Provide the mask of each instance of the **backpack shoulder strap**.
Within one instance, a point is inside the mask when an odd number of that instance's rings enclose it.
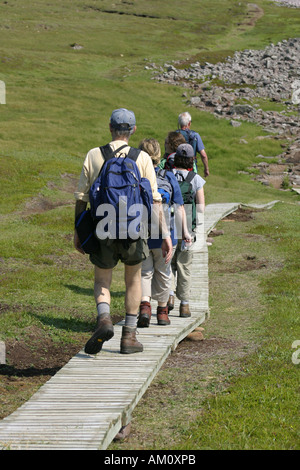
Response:
[[[157,172],[157,176],[158,174],[161,178],[165,178],[167,171],[166,169],[159,168]]]
[[[113,158],[115,154],[119,152],[123,148],[128,146],[129,145],[125,144],[113,151],[109,143],[104,146],[100,147],[100,150],[102,154],[105,161],[107,161],[112,158]]]
[[[197,174],[193,171],[189,171],[189,172],[185,180],[187,183],[191,183],[194,178],[196,175]]]
[[[179,129],[178,132],[182,134],[185,138],[187,141],[193,139],[194,139],[196,133],[194,133],[196,132],[190,129]]]
[[[136,161],[141,151],[142,150],[132,147],[130,147],[130,149],[128,153],[127,157],[134,161]]]
[[[177,131],[181,134],[182,134],[186,141],[187,143],[189,140],[189,135],[190,137],[189,130],[187,129],[180,129]]]

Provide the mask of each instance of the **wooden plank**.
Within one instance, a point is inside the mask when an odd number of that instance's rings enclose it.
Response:
[[[0,422],[0,448],[18,450],[81,450],[106,449],[121,427],[130,421],[132,412],[168,356],[185,336],[206,320],[209,316],[208,293],[208,251],[205,237],[221,218],[239,207],[238,203],[207,206],[204,224],[204,235],[199,230],[199,235],[193,247],[193,267],[190,306],[193,316],[184,319],[179,317],[179,302],[176,298],[174,310],[170,313],[171,325],[158,327],[155,312],[152,317],[149,328],[138,330],[140,340],[144,347],[144,352],[131,355],[121,355],[119,350],[122,326],[124,321],[115,326],[115,336],[105,344],[100,354],[93,356],[88,355],[81,351],[75,356],[54,376],[44,385],[23,405],[9,416]],[[157,310],[154,303],[153,311]]]

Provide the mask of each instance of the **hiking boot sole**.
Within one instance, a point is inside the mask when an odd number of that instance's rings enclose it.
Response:
[[[110,327],[100,327],[87,342],[84,349],[85,353],[90,354],[96,354],[100,352],[102,348],[104,342],[109,340],[114,336],[114,332],[113,327],[109,328]]]
[[[169,321],[167,320],[158,320],[157,323],[158,325],[163,326],[169,325],[171,323],[169,319]]]
[[[134,353],[143,352],[143,347],[142,345],[140,346],[121,346],[120,353],[123,354],[130,354]]]

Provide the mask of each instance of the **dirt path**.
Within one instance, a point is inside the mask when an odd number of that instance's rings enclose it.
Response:
[[[264,15],[264,10],[254,3],[248,3],[247,6],[247,13],[245,18],[237,27],[237,32],[244,32],[249,29],[252,29],[255,25],[258,20]]]

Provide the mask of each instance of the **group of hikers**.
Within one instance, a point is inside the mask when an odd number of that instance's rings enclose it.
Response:
[[[124,264],[125,278],[125,323],[122,329],[120,348],[121,354],[129,354],[143,351],[143,345],[137,340],[136,329],[149,327],[151,316],[151,299],[157,301],[156,319],[158,325],[170,325],[169,313],[174,307],[174,295],[180,300],[179,316],[185,318],[191,316],[189,297],[191,277],[192,253],[190,249],[194,241],[198,215],[203,214],[205,205],[204,188],[205,181],[197,172],[197,152],[203,163],[205,178],[209,175],[208,159],[200,135],[191,129],[191,115],[187,112],[180,114],[178,120],[178,129],[168,133],[165,142],[165,152],[162,156],[160,145],[156,139],[148,138],[141,141],[138,150],[128,145],[129,140],[136,130],[136,121],[134,112],[121,107],[112,112],[109,124],[112,141],[105,146],[91,149],[85,157],[76,193],[74,246],[81,253],[89,253],[91,263],[94,265],[94,293],[97,311],[97,322],[95,331],[84,347],[86,354],[96,354],[100,352],[104,342],[110,340],[115,333],[110,313],[110,290],[113,269],[120,261]],[[129,195],[129,190],[134,194],[149,199],[152,207],[150,226],[147,236],[127,237],[121,236],[120,228],[114,231],[114,236],[100,236],[100,225],[110,225],[112,217],[105,218],[104,213],[110,206],[103,201],[113,203],[113,190],[118,198],[117,209],[121,212],[123,194]],[[79,222],[87,212],[92,222],[92,232],[87,238],[90,242],[92,237],[95,242],[92,249],[87,250],[82,237]],[[159,228],[158,235],[150,229],[156,224]],[[91,215],[87,207],[89,203],[94,210]],[[129,178],[136,178],[137,184],[131,183]]]

